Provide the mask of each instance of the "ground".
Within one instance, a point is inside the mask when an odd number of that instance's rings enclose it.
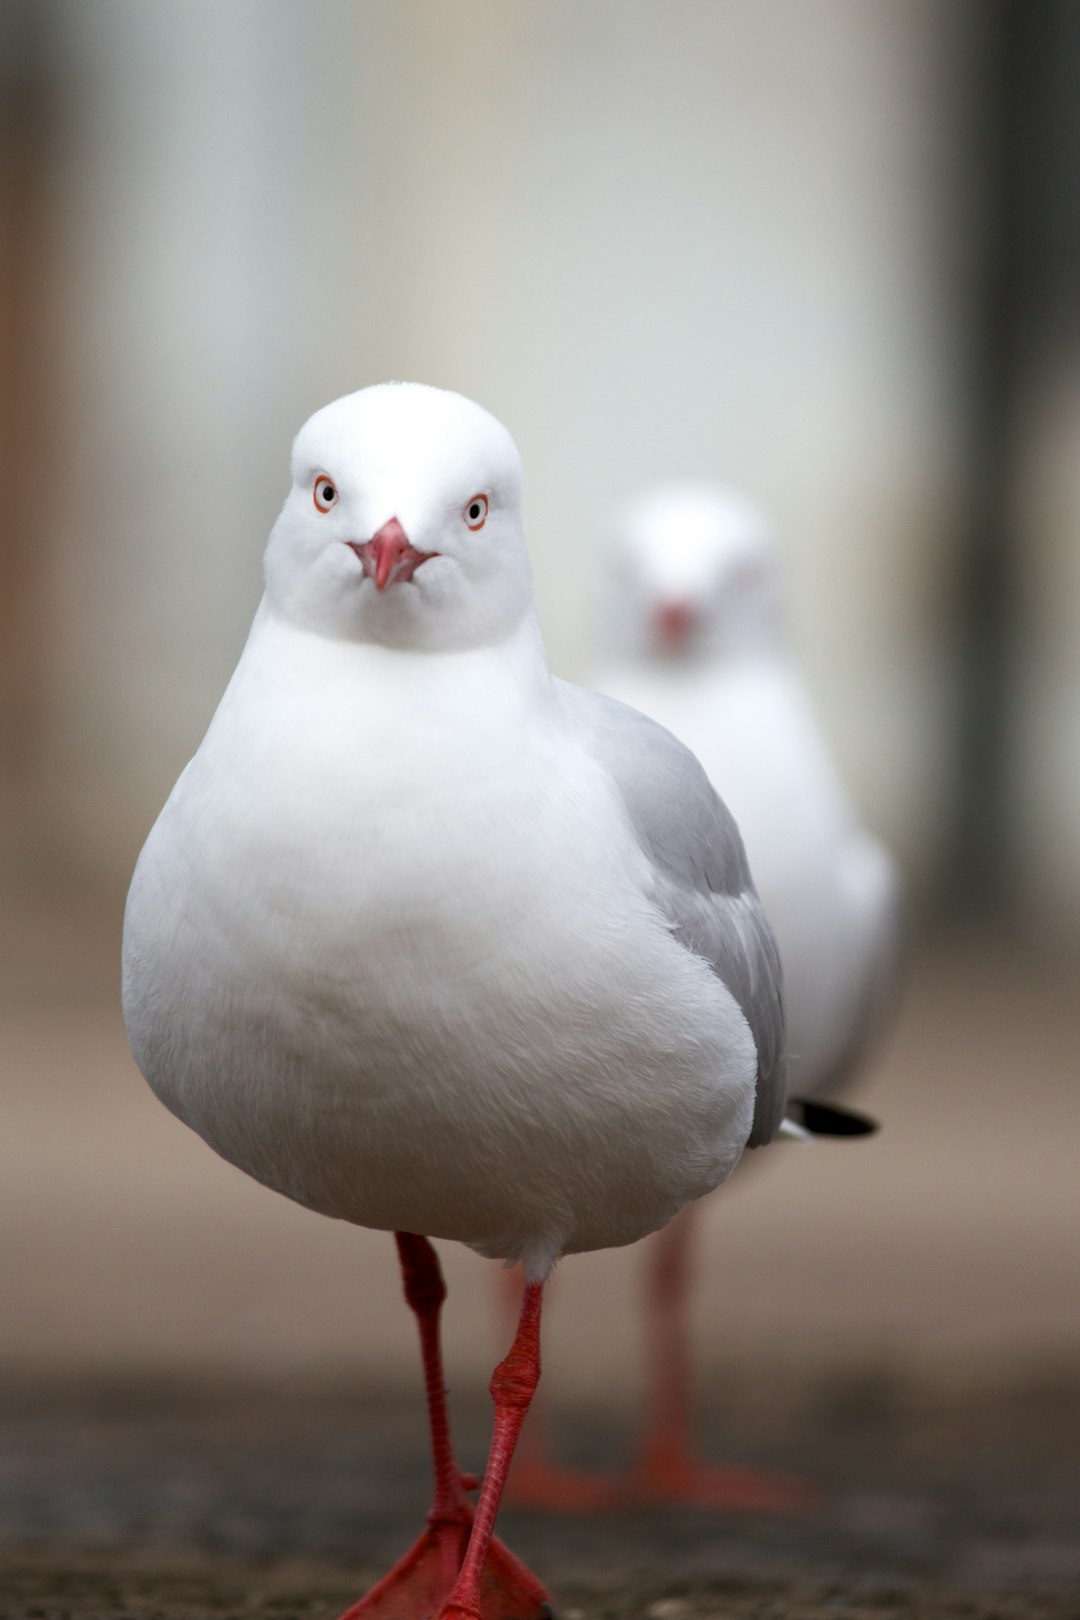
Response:
[[[548,1582],[563,1620],[710,1620],[724,1616],[784,1620],[901,1620],[1076,1620],[1080,1608],[1080,1385],[1047,1373],[1041,1383],[932,1397],[886,1375],[814,1383],[778,1426],[769,1416],[768,1391],[732,1375],[733,1406],[724,1422],[704,1425],[706,1449],[761,1466],[803,1469],[821,1488],[817,1507],[799,1518],[724,1518],[676,1509],[570,1520],[508,1511],[505,1538]],[[11,1620],[104,1620],[115,1616],[239,1620],[260,1616],[333,1619],[387,1566],[418,1530],[428,1483],[419,1403],[400,1394],[321,1393],[287,1384],[248,1390],[177,1385],[9,1392],[3,1415],[1,1614]],[[624,1456],[632,1413],[557,1413],[556,1435],[577,1461],[600,1465]],[[468,1463],[483,1457],[486,1414],[468,1403],[461,1426]]]

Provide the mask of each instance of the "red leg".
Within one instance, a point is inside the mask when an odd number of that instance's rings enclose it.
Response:
[[[689,1311],[691,1288],[691,1247],[696,1210],[692,1204],[654,1238],[647,1286],[646,1321],[650,1401],[642,1458],[631,1479],[634,1494],[647,1500],[678,1502],[729,1511],[791,1511],[806,1507],[814,1494],[806,1483],[790,1476],[763,1474],[750,1469],[702,1464],[694,1456],[692,1442],[692,1377]]]
[[[641,1476],[657,1481],[684,1467],[689,1451],[691,1362],[689,1312],[690,1272],[690,1250],[695,1212],[692,1205],[652,1239],[645,1306],[649,1407],[643,1446]]]
[[[446,1291],[437,1255],[426,1238],[401,1232],[396,1236],[406,1299],[418,1320],[433,1451],[434,1491],[426,1528],[412,1547],[370,1591],[344,1614],[340,1620],[423,1620],[434,1613],[453,1586],[468,1546],[475,1512],[465,1492],[477,1487],[479,1480],[459,1470],[452,1445],[441,1354],[439,1320]],[[496,1540],[490,1546],[488,1578],[484,1591],[483,1620],[533,1620],[545,1595],[533,1576]],[[535,1592],[540,1597],[530,1610],[523,1609],[520,1597]]]
[[[472,1520],[472,1508],[464,1493],[480,1484],[477,1477],[460,1472],[453,1448],[441,1351],[440,1318],[447,1291],[436,1252],[426,1237],[398,1232],[395,1236],[402,1269],[405,1297],[418,1322],[433,1455],[434,1491],[428,1522],[439,1541],[441,1572],[448,1588],[453,1581],[463,1556]]]
[[[515,1465],[507,1487],[505,1499],[508,1503],[543,1511],[569,1514],[611,1509],[625,1502],[626,1492],[622,1481],[559,1465],[552,1458],[545,1405],[539,1392],[529,1410],[529,1419],[522,1432],[515,1454]],[[516,1322],[521,1296],[521,1284],[517,1268],[513,1270],[502,1269],[499,1274],[499,1304],[511,1311]]]
[[[547,1594],[538,1581],[520,1565],[511,1582],[497,1555],[499,1544],[493,1541],[494,1526],[518,1436],[540,1377],[539,1332],[542,1284],[526,1284],[517,1332],[510,1353],[496,1369],[490,1385],[495,1407],[493,1438],[469,1544],[457,1579],[436,1620],[489,1620],[496,1594],[504,1614],[545,1616],[550,1614]]]

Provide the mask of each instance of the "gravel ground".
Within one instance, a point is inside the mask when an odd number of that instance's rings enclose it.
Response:
[[[942,1395],[905,1386],[894,1374],[867,1373],[822,1381],[778,1422],[771,1418],[767,1391],[742,1382],[723,1423],[727,1459],[812,1473],[822,1492],[816,1509],[802,1518],[728,1517],[676,1510],[567,1519],[507,1511],[504,1537],[548,1581],[563,1620],[683,1620],[731,1615],[807,1620],[888,1616],[936,1620],[1078,1620],[1080,1610],[1080,1387],[1048,1372],[1011,1385]],[[255,1391],[178,1385],[10,1390],[0,1410],[4,1458],[0,1480],[0,1614],[13,1620],[100,1620],[115,1616],[195,1617],[334,1616],[355,1599],[414,1537],[426,1504],[424,1435],[417,1401],[400,1394],[327,1393],[277,1384]],[[555,1414],[562,1451],[586,1466],[616,1461],[631,1414],[564,1409]],[[484,1450],[487,1414],[478,1406],[458,1414],[464,1461],[475,1464]],[[702,1444],[719,1455],[719,1422],[706,1425]]]

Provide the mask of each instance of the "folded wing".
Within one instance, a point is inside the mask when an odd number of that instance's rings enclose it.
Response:
[[[758,1068],[754,1118],[748,1146],[769,1142],[779,1129],[786,1102],[786,1072],[780,962],[776,944],[755,891],[738,827],[693,754],[669,732],[634,709],[592,691],[562,682],[558,683],[576,731],[613,780],[653,871],[653,899],[670,924],[672,934],[688,949],[705,959],[733,996],[747,1020],[757,1048]]]

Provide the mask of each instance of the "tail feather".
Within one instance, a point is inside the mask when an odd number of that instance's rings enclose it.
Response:
[[[868,1116],[851,1109],[816,1099],[789,1098],[784,1119],[781,1124],[779,1134],[789,1139],[807,1141],[825,1137],[838,1138],[864,1137],[879,1130],[877,1122]]]

